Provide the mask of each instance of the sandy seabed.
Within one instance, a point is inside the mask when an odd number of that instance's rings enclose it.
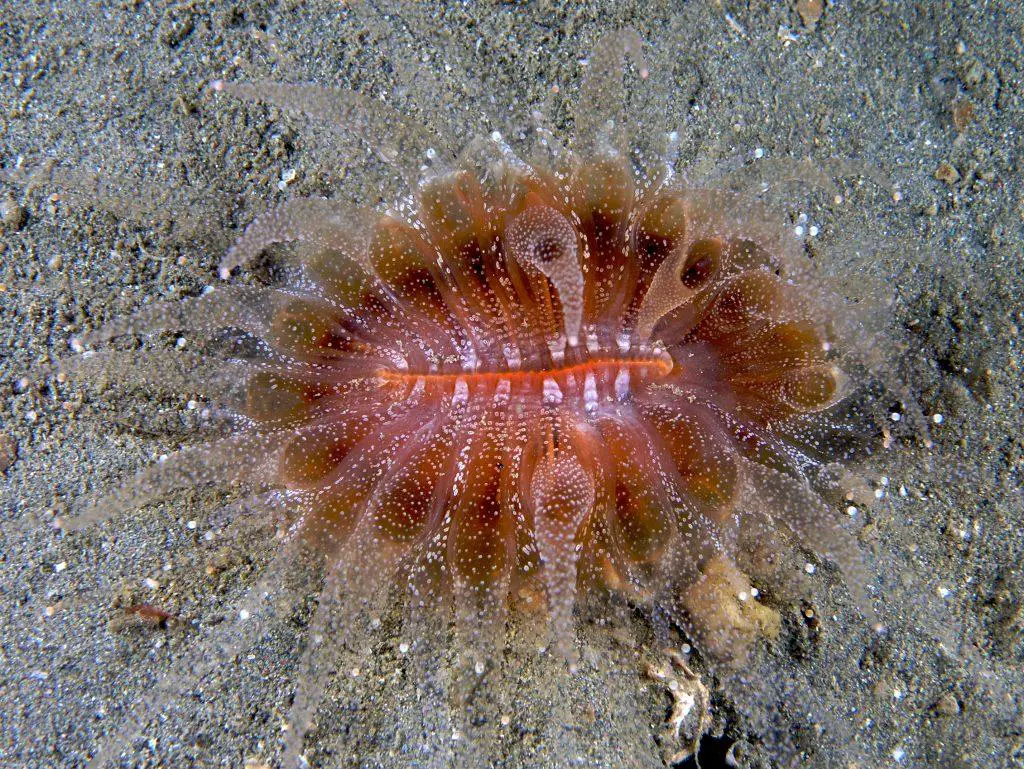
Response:
[[[447,98],[460,128],[511,105],[521,113],[549,102],[554,85],[571,92],[594,40],[609,29],[631,24],[648,43],[653,80],[669,86],[671,98],[637,107],[681,131],[683,165],[710,166],[762,149],[767,157],[851,158],[892,183],[849,184],[843,204],[806,210],[818,231],[807,247],[840,278],[894,295],[894,325],[905,338],[910,387],[932,425],[933,448],[901,440],[868,467],[881,496],[859,535],[873,560],[887,633],[873,637],[832,570],[807,580],[805,602],[783,608],[784,635],[761,662],[776,678],[817,682],[823,723],[842,723],[860,749],[816,733],[793,736],[809,766],[845,766],[855,752],[876,766],[1005,767],[1024,765],[1024,607],[1020,337],[1024,230],[1024,17],[1019,3],[829,3],[813,25],[814,3],[584,3],[517,6],[360,5],[290,0],[250,3],[0,3],[0,163],[7,170],[46,163],[111,180],[111,193],[98,196],[0,181],[0,468],[0,671],[0,766],[77,768],[124,717],[123,709],[161,676],[190,668],[197,627],[210,625],[254,579],[271,546],[257,536],[231,543],[203,539],[218,495],[193,490],[80,535],[61,535],[51,521],[81,495],[178,446],[192,424],[185,398],[149,399],[139,391],[38,380],[32,373],[67,350],[70,337],[151,299],[190,296],[210,282],[233,230],[282,198],[340,191],[360,201],[388,200],[360,153],[338,153],[286,115],[214,99],[207,86],[216,78],[314,81],[383,96],[401,110]],[[665,656],[638,616],[635,627],[584,628],[584,671],[556,692],[529,656],[506,659],[524,685],[510,697],[488,759],[501,768],[571,765],[566,744],[541,727],[551,698],[568,697],[578,714],[573,750],[587,766],[661,767],[669,693],[645,671]],[[302,638],[301,612],[292,633],[276,632],[126,746],[125,766],[273,766]],[[395,684],[398,662],[385,638],[352,667],[374,682],[353,699],[351,680],[337,683],[307,744],[315,766],[443,766],[452,761],[451,737],[402,722],[417,706],[414,684]],[[707,676],[716,708],[700,764],[723,767],[726,750],[742,766],[766,766],[774,746]],[[119,620],[122,607],[141,602],[167,607],[184,620],[161,629]],[[805,198],[788,210],[796,222]]]

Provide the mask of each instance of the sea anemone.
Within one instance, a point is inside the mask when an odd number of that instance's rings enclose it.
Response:
[[[548,619],[551,648],[575,667],[574,617],[583,596],[610,594],[667,616],[712,659],[741,665],[754,639],[778,633],[779,618],[750,585],[753,572],[787,539],[840,565],[861,611],[872,614],[859,552],[826,500],[841,490],[839,463],[865,448],[872,433],[869,402],[879,380],[845,302],[824,289],[809,267],[791,223],[746,194],[690,183],[673,169],[673,134],[638,153],[622,113],[623,71],[628,60],[646,78],[639,36],[627,29],[604,37],[589,62],[569,147],[538,121],[529,148],[513,148],[498,132],[472,140],[459,155],[447,156],[429,141],[380,151],[410,180],[409,194],[384,211],[324,199],[294,199],[257,218],[236,241],[219,267],[222,280],[281,243],[277,285],[222,285],[185,301],[150,305],[74,342],[80,351],[125,335],[188,330],[208,340],[196,352],[161,349],[139,365],[171,387],[202,391],[204,407],[222,436],[168,456],[113,491],[100,494],[60,525],[72,529],[185,488],[215,483],[252,490],[228,512],[279,513],[289,526],[282,559],[302,548],[316,553],[326,577],[305,658],[315,660],[318,645],[336,642],[324,629],[345,627],[370,595],[398,584],[413,614],[454,622],[458,647],[478,667],[493,653],[511,609],[540,607]],[[379,101],[314,86],[217,82],[215,92],[301,111],[317,121],[342,121],[386,110]],[[297,694],[289,740],[297,754],[317,706],[317,693]],[[131,360],[121,352],[84,352],[70,369],[111,371]],[[271,590],[263,580],[240,616],[247,621]],[[214,657],[222,660],[252,639],[243,632]]]

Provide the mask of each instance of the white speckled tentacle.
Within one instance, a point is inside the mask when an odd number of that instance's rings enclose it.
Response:
[[[133,703],[115,731],[103,742],[88,764],[88,769],[100,769],[118,757],[119,751],[129,743],[133,732],[142,725],[144,719],[173,704],[187,693],[188,689],[213,671],[250,647],[265,633],[274,619],[288,616],[303,594],[299,591],[281,590],[281,584],[303,564],[302,554],[303,540],[297,535],[301,528],[301,520],[291,527],[257,581],[245,591],[244,597],[231,608],[229,620],[210,626],[199,644],[202,653],[199,659],[192,659],[188,668],[176,667],[162,676],[158,681]],[[255,505],[267,496],[261,495],[250,500]]]
[[[341,251],[367,270],[365,255],[367,251],[369,234],[365,225],[368,219],[368,211],[325,198],[300,198],[290,200],[259,216],[247,226],[243,233],[227,252],[218,269],[221,278],[226,279],[234,268],[248,263],[271,245],[296,241],[310,244],[321,250]]]
[[[815,552],[839,566],[851,595],[864,617],[871,623],[878,621],[867,591],[869,577],[864,558],[853,535],[839,527],[835,514],[810,487],[806,480],[792,477],[759,463],[743,460],[744,476],[748,483],[745,493],[748,497],[748,507],[768,517],[773,526],[788,532],[799,541],[808,544]]]
[[[256,367],[242,360],[226,360],[217,356],[179,350],[159,349],[143,349],[121,350],[106,349],[98,351],[88,351],[60,360],[54,367],[58,375],[67,375],[101,385],[112,382],[124,387],[140,387],[147,391],[173,395],[196,394],[222,402],[232,400],[243,392],[247,374]]]
[[[574,151],[583,154],[603,154],[610,151],[625,154],[628,142],[628,135],[624,127],[625,95],[623,76],[627,57],[632,60],[642,79],[649,75],[642,51],[643,44],[639,34],[633,28],[623,28],[606,35],[599,40],[589,60],[576,102]]]
[[[339,542],[308,631],[307,644],[299,664],[299,674],[285,742],[285,766],[304,766],[302,755],[303,742],[325,694],[324,682],[338,669],[340,658],[363,644],[372,625],[368,613],[381,586],[386,584],[403,553],[402,547],[383,547],[374,526],[374,495],[384,487],[425,437],[433,434],[434,426],[429,414],[421,409],[411,409],[405,416],[392,421],[378,434],[373,434],[354,450],[332,482],[335,487],[363,489],[357,510],[352,511],[351,533]]]
[[[242,329],[256,336],[265,336],[271,319],[277,307],[295,298],[292,294],[260,287],[227,286],[208,289],[198,296],[178,301],[156,302],[141,306],[131,314],[114,320],[72,342],[72,347],[77,349],[105,342],[120,336],[132,334],[151,334],[164,331],[191,330],[207,334],[230,328]]]
[[[298,112],[316,120],[317,124],[339,133],[347,133],[360,139],[383,160],[399,170],[411,190],[415,190],[425,162],[432,161],[444,166],[456,155],[446,141],[381,101],[351,90],[335,89],[309,84],[286,84],[263,81],[248,83],[230,83],[218,81],[213,84],[214,91],[222,91],[240,99],[267,103]]]
[[[343,562],[337,561],[329,568],[324,585],[318,596],[318,603],[308,628],[306,646],[300,659],[293,702],[288,714],[288,729],[285,735],[282,767],[299,767],[308,766],[303,757],[303,745],[305,736],[311,727],[317,710],[325,694],[325,683],[336,671],[341,637],[351,642],[355,628],[355,610],[343,611],[342,607],[347,603],[344,597],[344,575],[348,566]],[[340,616],[348,622],[345,628],[338,627]]]
[[[531,479],[530,488],[536,539],[542,564],[542,573],[548,604],[553,642],[559,654],[573,667],[576,663],[577,653],[572,640],[573,611],[576,600],[577,562],[580,552],[580,529],[590,514],[596,500],[595,481],[571,451],[563,451],[559,457],[544,457],[538,464]]]
[[[526,209],[512,220],[505,229],[506,246],[517,261],[524,266],[529,266],[541,272],[552,283],[562,306],[564,332],[570,345],[574,347],[578,344],[583,312],[584,279],[579,260],[578,236],[572,225],[565,216],[552,208],[535,206]]]
[[[216,483],[239,483],[252,478],[270,477],[265,469],[283,449],[284,444],[279,433],[247,433],[233,435],[209,444],[183,449],[143,469],[132,478],[116,488],[88,498],[80,507],[81,512],[69,520],[60,520],[57,525],[66,530],[76,530],[107,519],[121,511],[140,507],[177,489]]]
[[[155,302],[138,308],[134,313],[114,320],[72,341],[72,347],[79,351],[88,346],[99,344],[124,335],[135,334],[147,335],[165,331],[193,331],[206,336],[229,329],[236,329],[263,340],[271,340],[271,325],[278,313],[296,303],[314,307],[321,304],[327,317],[339,314],[341,310],[321,299],[278,289],[253,286],[221,286],[209,289],[198,296],[174,302]],[[354,324],[337,333],[358,337],[372,346],[373,339],[364,338],[358,326]]]

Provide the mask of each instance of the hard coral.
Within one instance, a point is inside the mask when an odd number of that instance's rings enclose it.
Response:
[[[778,628],[778,617],[762,608],[740,622],[734,592],[748,583],[731,561],[779,532],[839,562],[866,611],[859,555],[821,499],[833,468],[861,435],[852,405],[859,384],[836,302],[825,301],[801,265],[800,245],[769,211],[733,192],[687,186],[672,171],[669,141],[655,161],[639,166],[620,115],[623,65],[628,54],[645,75],[637,34],[627,30],[607,37],[592,58],[576,118],[577,141],[568,149],[540,128],[535,156],[517,153],[498,135],[473,141],[461,155],[447,159],[427,145],[413,158],[381,152],[405,171],[423,171],[400,212],[355,209],[331,200],[293,200],[254,221],[220,266],[222,278],[275,244],[288,243],[283,286],[227,286],[182,303],[153,305],[82,340],[94,344],[125,333],[188,329],[213,337],[230,360],[186,369],[186,382],[207,373],[205,393],[227,418],[227,437],[159,463],[82,514],[81,523],[196,483],[241,483],[266,490],[257,503],[293,513],[292,536],[326,557],[322,614],[396,581],[408,586],[413,607],[453,607],[463,641],[485,655],[516,595],[543,595],[556,648],[574,662],[573,615],[579,592],[608,588],[666,613],[715,656],[742,658],[758,628]],[[335,120],[384,109],[363,97],[316,88],[217,83],[216,90]],[[317,704],[299,697],[299,719]]]

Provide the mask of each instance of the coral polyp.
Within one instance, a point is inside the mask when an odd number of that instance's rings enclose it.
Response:
[[[671,171],[670,139],[649,164],[639,163],[616,111],[626,54],[642,66],[637,35],[623,31],[606,39],[592,61],[575,127],[583,138],[566,149],[538,126],[542,153],[518,153],[496,132],[441,163],[434,148],[415,158],[386,158],[420,176],[395,210],[360,209],[328,199],[295,199],[259,217],[245,230],[220,265],[223,280],[270,249],[281,255],[280,285],[225,285],[179,303],[152,305],[81,340],[92,345],[126,334],[188,329],[211,340],[181,368],[161,363],[159,371],[203,390],[228,432],[213,443],[182,450],[91,505],[77,520],[83,523],[184,487],[207,483],[240,484],[259,491],[255,506],[287,512],[293,537],[321,555],[328,582],[320,608],[366,596],[383,587],[405,585],[411,606],[454,618],[457,635],[477,654],[493,648],[510,610],[525,602],[543,605],[555,650],[575,665],[574,614],[583,596],[609,592],[665,613],[714,658],[741,661],[754,637],[778,632],[778,615],[753,599],[745,560],[788,537],[839,563],[861,608],[869,612],[858,553],[822,498],[836,481],[835,465],[863,435],[851,408],[864,371],[841,318],[842,303],[815,288],[797,240],[777,214],[738,193],[688,183]],[[351,94],[310,87],[216,83],[214,90],[334,119],[381,107]],[[316,706],[297,697],[298,722]]]
[[[700,577],[709,558],[728,551],[738,508],[766,477],[783,486],[803,481],[787,425],[832,407],[844,394],[841,373],[827,353],[830,338],[799,293],[775,274],[776,261],[748,227],[715,213],[736,202],[700,191],[660,187],[646,193],[636,190],[625,158],[575,162],[562,180],[537,169],[495,165],[484,178],[460,169],[430,182],[422,189],[416,226],[383,214],[364,231],[323,224],[327,202],[285,207],[256,222],[231,257],[240,260],[277,240],[311,240],[299,261],[302,291],[276,290],[263,295],[268,312],[257,334],[268,354],[248,380],[243,410],[255,434],[276,435],[270,482],[301,498],[305,523],[338,558],[357,559],[378,579],[394,567],[440,589],[477,622],[499,619],[508,597],[532,581],[543,594],[561,641],[566,639],[576,590],[599,581],[679,597]],[[201,301],[224,314],[227,300],[215,293]]]

